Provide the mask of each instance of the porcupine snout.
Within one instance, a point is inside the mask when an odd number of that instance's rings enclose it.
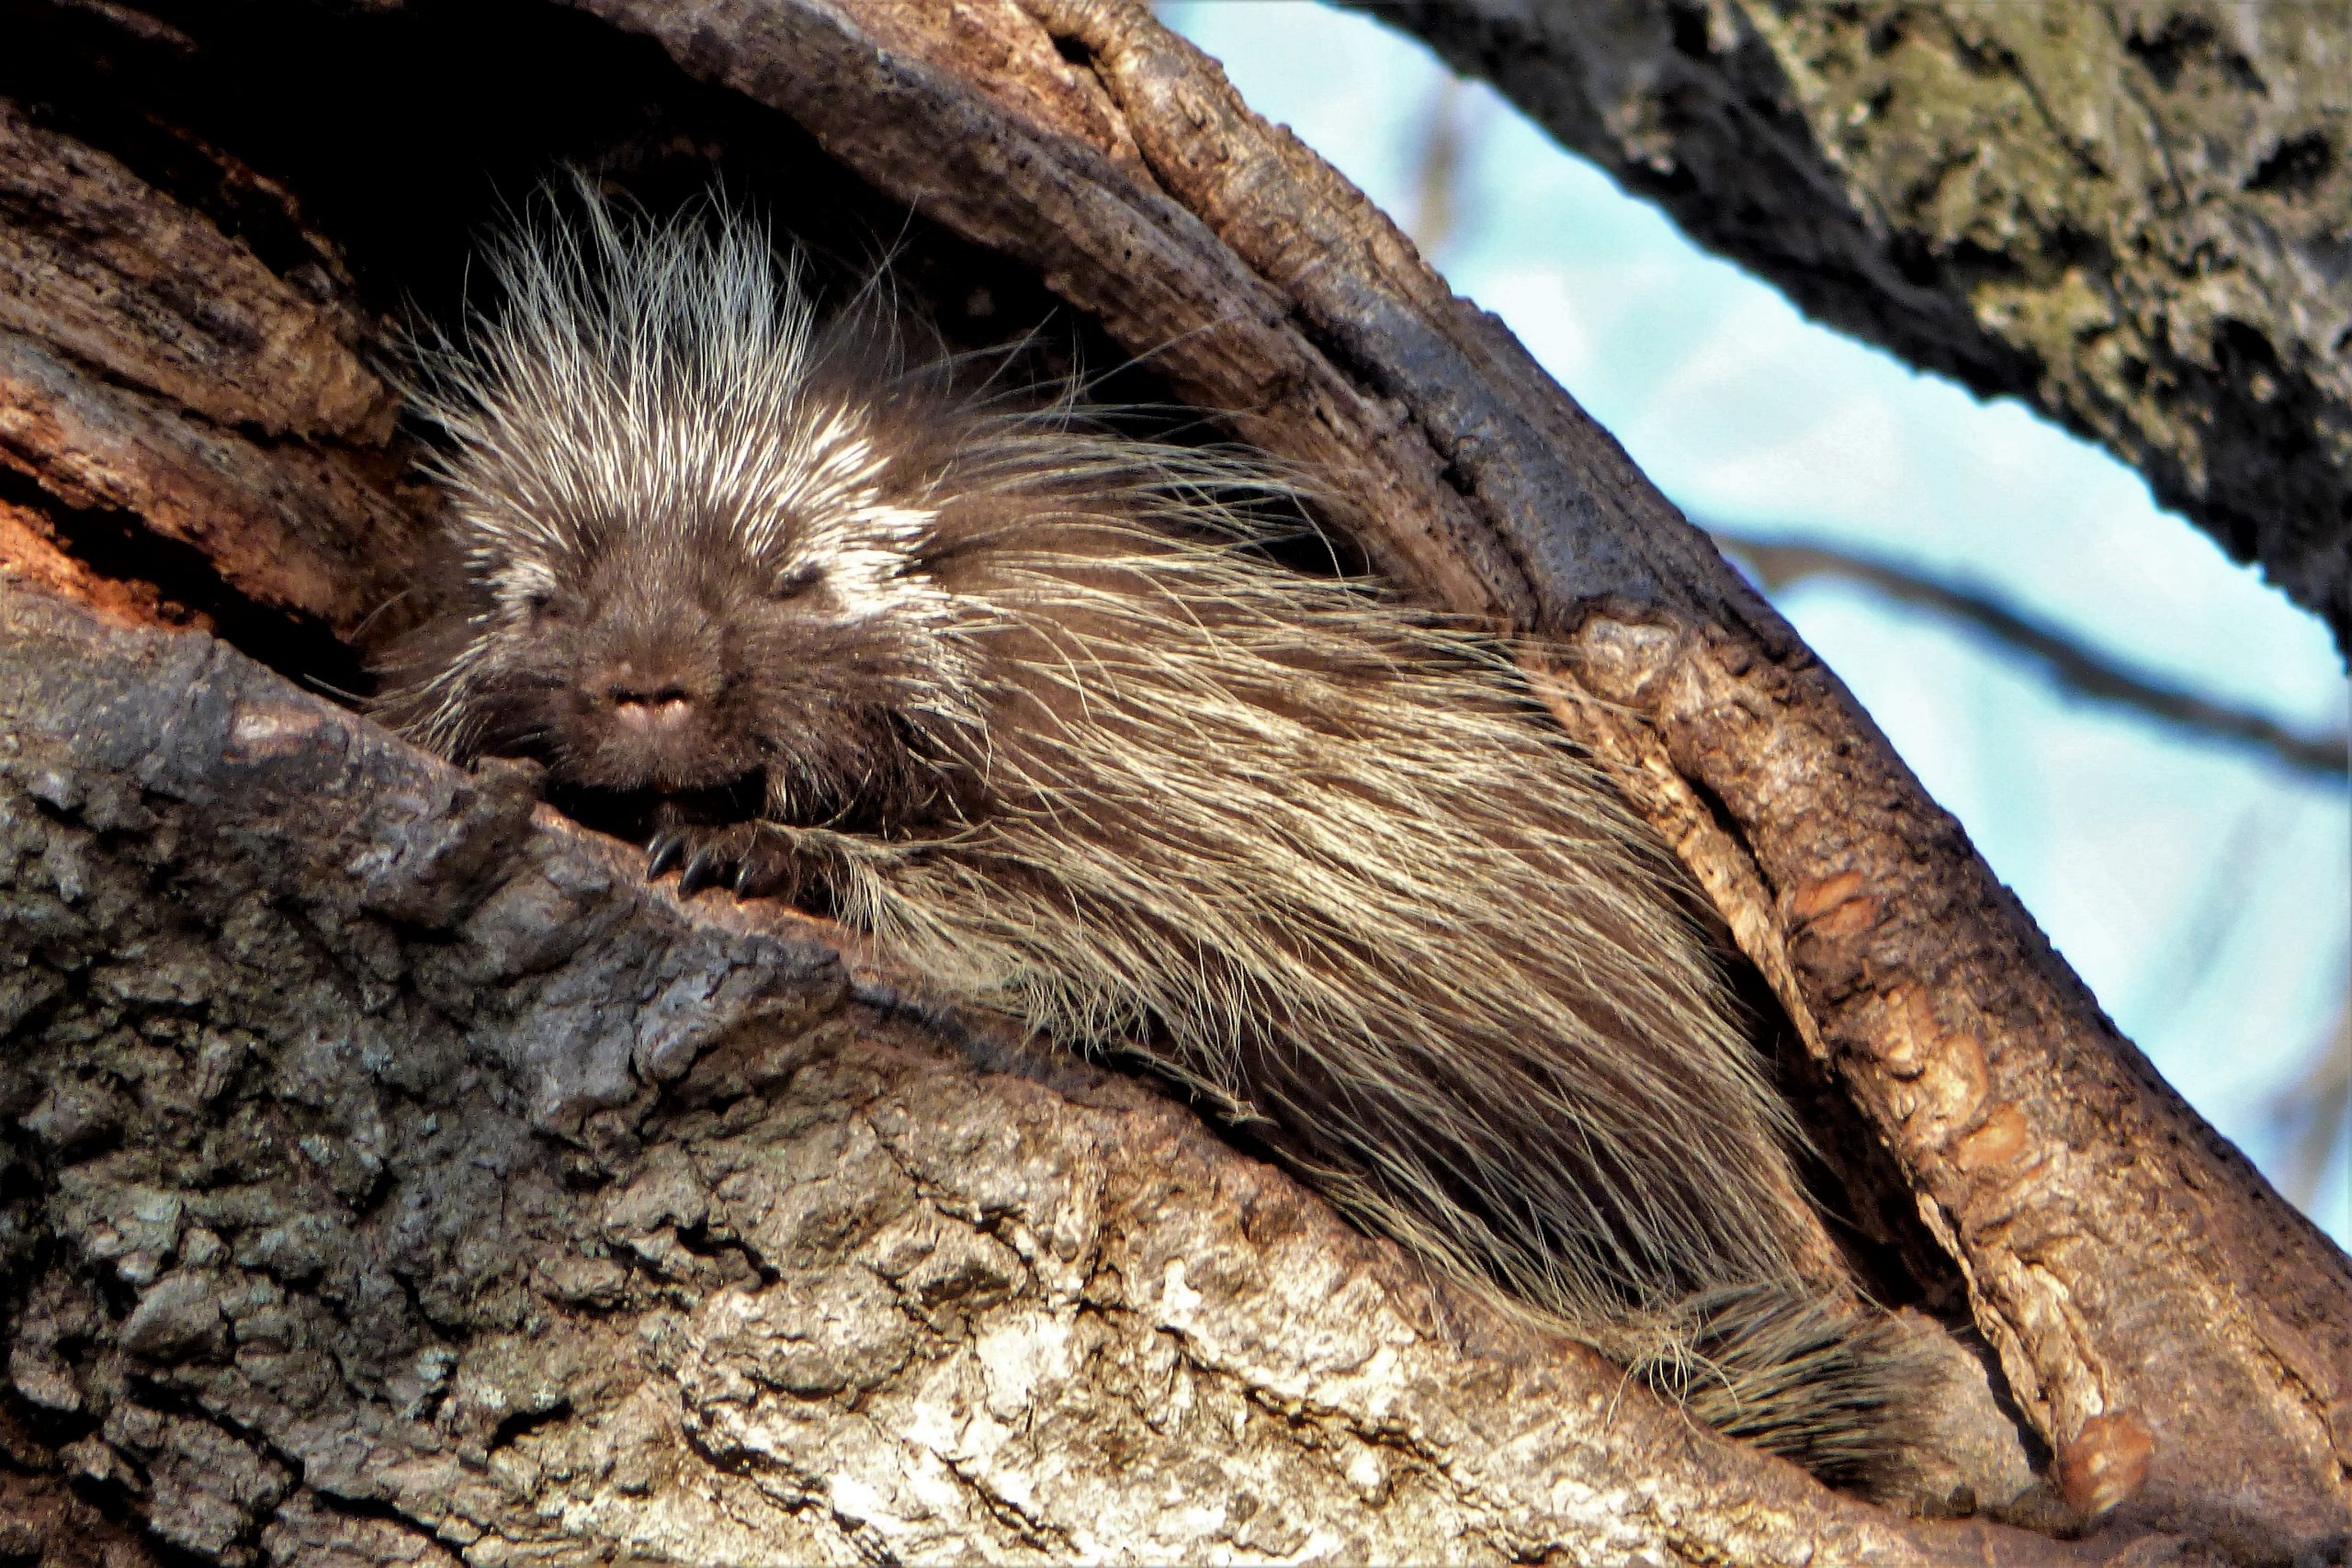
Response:
[[[608,706],[614,722],[621,730],[652,740],[674,735],[694,721],[696,709],[708,702],[714,694],[710,681],[695,681],[688,673],[669,667],[640,668],[635,661],[622,660],[593,672],[587,683],[592,699]]]
[[[672,617],[667,624],[624,602],[592,620],[582,638],[560,743],[569,770],[583,783],[609,788],[694,789],[719,785],[755,764],[755,759],[729,741],[723,708],[728,689],[727,664],[713,635],[698,635],[696,619]]]

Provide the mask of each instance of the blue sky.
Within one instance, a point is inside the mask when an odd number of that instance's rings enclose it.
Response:
[[[1161,6],[1161,17],[1219,58],[1252,107],[1292,129],[1409,228],[1419,212],[1427,126],[1445,112],[1465,131],[1453,220],[1430,257],[1458,290],[1498,314],[1668,494],[1694,516],[1727,526],[1866,550],[1985,590],[2134,669],[2313,733],[2346,728],[2348,687],[2324,628],[2154,502],[2136,474],[2009,400],[1988,402],[1803,318],[1770,287],[1692,247],[1665,218],[1548,141],[1483,85],[1457,86],[1421,47],[1360,16],[1298,0],[1195,0]],[[2262,755],[2062,693],[2030,662],[1967,629],[1857,587],[1815,580],[1779,597],[1781,611],[1861,700],[1940,804],[1953,812],[2123,1030],[2211,1121],[2283,1185],[2293,1179],[2274,1108],[2307,1075],[2352,987],[2352,802],[2341,782],[2299,773]],[[2342,1136],[2305,1201],[2339,1242],[2352,1241],[2352,1173]]]

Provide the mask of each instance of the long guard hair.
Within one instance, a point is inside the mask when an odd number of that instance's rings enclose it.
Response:
[[[1359,580],[1304,575],[1268,554],[1270,500],[1294,488],[1256,459],[1117,434],[1068,386],[1012,394],[944,358],[912,364],[870,310],[825,322],[760,225],[726,211],[659,222],[590,197],[578,218],[523,227],[491,255],[499,304],[424,351],[417,406],[439,431],[436,473],[454,502],[455,602],[387,662],[386,716],[447,754],[531,753],[561,783],[661,800],[653,867],[811,901],[956,1004],[996,1010],[1067,1046],[1135,1052],[1264,1139],[1346,1213],[1430,1261],[1629,1360],[1713,1422],[1849,1480],[1883,1451],[1896,1394],[1873,1332],[1799,1277],[1804,1228],[1788,1116],[1742,1034],[1680,865],[1529,694],[1506,649]],[[731,791],[749,809],[700,820],[682,803]]]

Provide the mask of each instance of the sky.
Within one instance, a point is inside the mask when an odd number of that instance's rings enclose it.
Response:
[[[1770,286],[1693,247],[1665,217],[1551,141],[1486,86],[1458,82],[1419,45],[1362,16],[1300,0],[1170,0],[1159,14],[1220,61],[1252,108],[1295,131],[1401,222],[1426,234],[1423,165],[1431,119],[1450,116],[1462,136],[1450,215],[1429,254],[1456,290],[1495,312],[1686,513],[1713,525],[1866,552],[1996,596],[2133,670],[2312,734],[2346,730],[2348,684],[2324,628],[2152,498],[2136,473],[2009,399],[1988,401],[1803,317]],[[2129,1036],[2192,1104],[2337,1239],[2352,1246],[2352,1156],[2344,1123],[2316,1169],[2279,1111],[2300,1106],[2352,990],[2352,800],[2342,782],[2060,690],[2033,661],[1969,628],[1856,585],[1815,578],[1774,597],[1806,642],[1845,682]]]

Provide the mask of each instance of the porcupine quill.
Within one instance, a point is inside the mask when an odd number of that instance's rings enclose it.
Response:
[[[907,365],[870,310],[825,324],[760,225],[725,211],[659,223],[588,197],[582,217],[521,228],[491,254],[499,306],[421,350],[416,407],[440,432],[435,471],[454,502],[452,600],[384,660],[383,716],[447,756],[532,755],[560,785],[655,801],[650,873],[813,903],[955,1002],[1006,1014],[1066,1046],[1133,1049],[1230,1116],[1271,1122],[1270,1145],[1354,1221],[1632,1364],[1704,1418],[1838,1481],[1867,1479],[1904,1404],[1897,1356],[1868,1321],[1802,1281],[1790,1119],[1741,1034],[1679,865],[1531,698],[1504,649],[1355,581],[1300,574],[1269,556],[1265,501],[1286,489],[1261,461],[1113,434],[1066,387],[1040,395],[962,388],[953,361]]]

